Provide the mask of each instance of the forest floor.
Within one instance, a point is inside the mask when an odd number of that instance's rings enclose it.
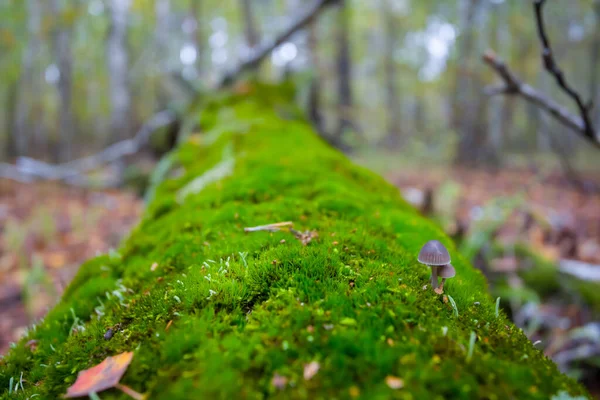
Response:
[[[19,184],[0,180],[0,354],[6,353],[10,342],[15,341],[33,321],[42,317],[50,306],[54,304],[83,261],[117,246],[139,219],[143,208],[143,201],[132,193],[115,191],[93,191],[50,184]],[[524,241],[531,249],[551,262],[559,263],[563,259],[580,260],[590,269],[600,269],[600,192],[584,193],[572,187],[556,174],[546,174],[543,178],[531,171],[506,170],[496,173],[479,170],[443,169],[419,170],[404,169],[387,175],[388,180],[403,190],[404,196],[442,224],[446,230],[460,241],[476,236],[484,228],[480,223],[495,200],[521,194],[524,201],[512,206],[500,221],[496,218],[492,237],[502,243]],[[537,309],[570,318],[572,328],[594,322],[585,310],[573,310],[569,301],[557,302],[553,300],[539,304]],[[510,275],[521,267],[517,256],[487,257],[477,252],[474,264],[487,271]],[[563,347],[550,344],[546,350],[549,355],[559,354]],[[565,334],[550,329],[552,334]],[[568,346],[563,339],[562,346]]]
[[[6,180],[0,180],[0,355],[7,351],[10,342],[15,341],[32,322],[44,316],[48,308],[55,303],[83,261],[117,247],[123,238],[138,221],[142,208],[142,201],[131,193],[115,191],[92,191],[46,183],[36,184],[21,184]]]

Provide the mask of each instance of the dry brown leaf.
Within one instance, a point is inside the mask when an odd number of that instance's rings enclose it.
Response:
[[[120,380],[128,367],[133,357],[133,352],[126,352],[112,357],[108,357],[99,364],[89,369],[85,370],[79,372],[76,382],[68,388],[67,393],[63,396],[66,398],[71,398],[87,396],[91,393],[97,393],[112,388],[118,388],[130,394],[134,393],[134,398],[143,398],[142,395],[122,385],[119,385]]]

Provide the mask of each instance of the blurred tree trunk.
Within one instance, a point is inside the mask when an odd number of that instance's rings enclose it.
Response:
[[[400,129],[401,131],[400,117],[401,113],[398,93],[396,85],[397,81],[396,65],[394,56],[396,47],[398,32],[397,21],[392,10],[392,0],[381,0],[381,10],[384,23],[384,63],[385,91],[387,111],[387,141],[389,146],[396,149],[400,144]]]
[[[13,136],[14,154],[19,155],[25,155],[28,151],[29,140],[32,132],[33,121],[36,116],[32,111],[33,105],[37,101],[40,88],[40,80],[39,71],[36,71],[36,65],[35,61],[38,56],[40,48],[41,6],[38,0],[27,0],[27,40],[23,54],[20,79],[17,98],[10,99],[18,101],[15,107],[14,127],[6,132],[8,133],[12,132]],[[42,123],[38,118],[36,125]]]
[[[594,107],[593,110],[594,122],[594,126],[597,130],[600,129],[600,52],[600,0],[595,0],[594,7],[596,18],[592,41],[590,69],[591,73],[590,82],[590,98]]]
[[[481,0],[464,0],[464,14],[461,25],[460,34],[458,41],[458,55],[457,53],[458,64],[456,82],[453,105],[453,113],[454,123],[459,135],[459,140],[457,152],[456,162],[460,164],[475,164],[481,156],[480,150],[476,144],[480,139],[478,135],[487,134],[484,132],[477,132],[475,125],[476,111],[477,105],[475,101],[477,99],[473,95],[474,87],[472,66],[473,54],[475,46],[474,35],[474,25],[478,9],[482,3]]]
[[[254,16],[251,1],[253,0],[241,0],[243,12],[242,11],[244,29],[246,40],[248,47],[253,48],[260,42],[260,34],[257,28],[256,23]]]
[[[321,135],[325,135],[324,128],[323,117],[321,113],[321,74],[320,61],[318,55],[318,39],[317,24],[314,20],[309,26],[308,31],[308,45],[312,66],[312,77],[309,89],[308,109],[309,117],[315,128]]]
[[[15,128],[16,109],[18,101],[19,79],[9,83],[6,94],[5,101],[6,99],[5,117],[4,121],[6,125],[5,130],[6,134],[5,159],[9,160],[17,154],[15,139],[16,141]]]
[[[196,71],[201,80],[203,70],[202,63],[202,59],[201,55],[204,49],[203,48],[204,39],[202,34],[202,30],[200,24],[200,16],[202,13],[202,0],[191,0],[190,6],[189,15],[193,24],[194,28],[191,34],[195,49],[196,49],[196,60],[195,65]]]
[[[155,62],[158,69],[157,96],[158,106],[162,109],[166,107],[168,102],[169,96],[165,85],[163,79],[167,74],[169,67],[170,54],[169,53],[169,41],[171,32],[170,21],[171,7],[170,0],[156,0],[155,7],[156,28],[155,35],[156,55]]]
[[[129,135],[131,130],[130,123],[131,101],[131,95],[128,76],[129,70],[129,56],[127,48],[127,31],[128,13],[130,5],[130,0],[110,0],[109,2],[111,25],[107,41],[107,59],[110,81],[110,96],[111,108],[110,127],[111,131],[110,138],[112,142],[124,139]]]
[[[346,129],[352,128],[352,123],[350,119],[350,115],[353,104],[353,99],[351,87],[351,60],[349,38],[349,11],[347,5],[347,0],[340,0],[336,24],[336,35],[337,51],[336,62],[338,90],[338,122],[332,140],[337,146],[343,147],[343,137]]]
[[[74,131],[73,111],[72,104],[73,74],[73,65],[71,43],[71,37],[72,29],[71,22],[66,21],[64,17],[66,11],[65,2],[58,0],[52,0],[51,5],[55,20],[57,24],[53,33],[54,37],[54,49],[56,61],[59,73],[59,78],[57,83],[60,101],[59,110],[59,123],[58,127],[59,135],[58,157],[59,161],[64,162],[68,161],[72,158]]]

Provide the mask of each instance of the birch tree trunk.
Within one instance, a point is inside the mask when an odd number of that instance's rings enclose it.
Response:
[[[67,23],[62,16],[65,13],[67,2],[60,0],[52,0],[51,6],[57,22],[54,33],[54,49],[56,62],[59,73],[59,78],[57,84],[60,102],[59,109],[59,123],[58,127],[59,133],[59,140],[58,157],[59,161],[64,162],[68,161],[72,158],[74,131],[74,126],[72,105],[73,65],[71,45],[71,35],[72,27],[66,25]]]
[[[111,21],[111,26],[107,41],[107,61],[110,78],[109,86],[110,90],[111,114],[110,121],[111,132],[110,137],[111,141],[117,141],[127,137],[130,133],[131,94],[129,85],[128,72],[129,57],[127,47],[127,25],[130,0],[109,0],[109,4]]]
[[[25,155],[28,151],[29,140],[31,136],[32,126],[32,107],[36,97],[36,92],[39,92],[39,76],[36,76],[35,65],[36,58],[39,53],[40,47],[41,7],[38,0],[27,0],[27,11],[28,15],[27,30],[27,40],[23,54],[20,80],[18,94],[16,97],[17,101],[15,108],[14,127],[8,132],[12,132],[13,137],[12,141],[16,155]]]

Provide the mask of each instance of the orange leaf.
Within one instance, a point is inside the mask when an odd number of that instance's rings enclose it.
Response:
[[[89,369],[85,370],[79,372],[76,382],[72,386],[68,388],[65,398],[72,398],[76,397],[87,396],[91,393],[95,393],[118,386],[120,380],[128,367],[133,357],[133,352],[126,352],[113,357],[108,357],[101,363]]]

